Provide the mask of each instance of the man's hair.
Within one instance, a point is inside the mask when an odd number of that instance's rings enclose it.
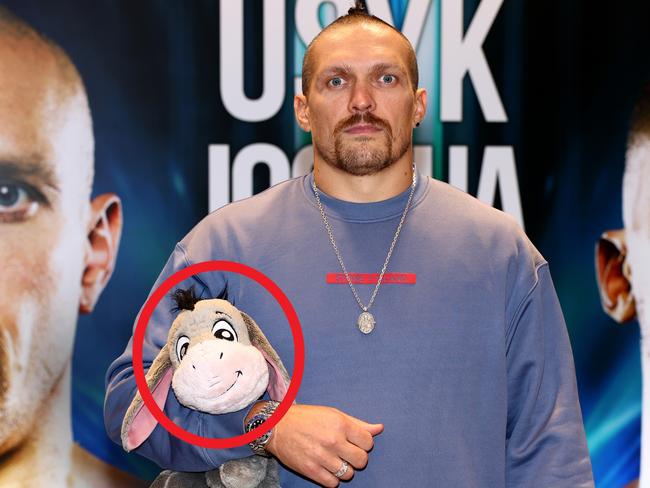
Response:
[[[307,96],[313,74],[314,64],[314,47],[318,39],[326,32],[337,27],[364,24],[378,25],[383,27],[387,27],[400,35],[409,47],[408,53],[407,66],[409,73],[411,83],[414,91],[418,88],[419,78],[416,54],[413,47],[408,39],[397,29],[378,17],[369,14],[364,0],[355,0],[355,6],[349,9],[347,14],[339,17],[321,31],[310,43],[307,48],[303,59],[302,70],[302,93]]]

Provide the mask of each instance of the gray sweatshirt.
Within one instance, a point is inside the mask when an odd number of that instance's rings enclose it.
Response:
[[[225,206],[206,217],[176,246],[154,288],[167,277],[190,264],[211,260],[232,260],[252,266],[272,279],[291,300],[301,322],[305,346],[304,377],[296,400],[300,403],[332,406],[368,422],[385,424],[384,432],[376,437],[367,468],[354,474],[354,487],[591,487],[593,480],[577,393],[574,367],[568,335],[546,262],[510,217],[443,183],[420,175],[413,199],[385,278],[371,310],[378,324],[368,336],[357,330],[356,319],[361,311],[348,286],[328,238],[311,188],[312,174],[279,184],[257,196]],[[361,300],[367,305],[408,197],[408,190],[389,200],[367,204],[345,202],[320,194],[346,267],[354,277]],[[294,359],[291,331],[279,305],[258,283],[234,273],[215,272],[196,275],[181,286],[195,284],[205,297],[224,296],[255,319],[291,373]],[[191,471],[212,469],[224,461],[251,454],[247,447],[225,450],[207,450],[180,441],[159,426],[137,452],[166,468]],[[105,421],[110,438],[119,443],[121,420],[135,393],[130,340],[124,352],[108,369]],[[198,435],[223,438],[239,435],[246,411],[214,416],[182,407],[170,391],[164,412],[180,426]],[[144,348],[145,370],[164,343],[174,317],[171,300],[162,300],[148,325]],[[284,469],[281,475],[282,487],[313,486],[310,482]]]

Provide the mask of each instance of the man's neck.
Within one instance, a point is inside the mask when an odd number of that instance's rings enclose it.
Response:
[[[410,185],[412,181],[412,152],[408,154],[387,168],[375,174],[363,176],[354,176],[328,164],[315,156],[314,167],[314,176],[316,184],[320,190],[337,199],[357,203],[365,203],[381,201],[391,198],[405,191]]]

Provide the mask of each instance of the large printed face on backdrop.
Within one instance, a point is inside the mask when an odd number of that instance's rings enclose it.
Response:
[[[623,217],[625,229],[604,233],[597,247],[597,269],[603,307],[612,318],[621,323],[637,317],[644,337],[650,337],[650,319],[648,307],[650,302],[650,133],[640,132],[630,138],[627,150],[623,189]],[[650,347],[650,341],[644,340],[645,345]]]
[[[316,155],[328,164],[354,175],[373,174],[389,166],[403,156],[412,144],[411,132],[416,123],[423,118],[426,106],[426,95],[423,89],[413,91],[408,68],[409,44],[398,33],[385,26],[363,23],[335,27],[324,32],[313,44],[313,72],[307,96],[297,95],[295,105],[298,122],[304,130],[311,131]]]
[[[627,262],[630,269],[631,290],[634,297],[635,309],[644,336],[648,337],[650,333],[650,319],[648,307],[650,303],[650,134],[644,133],[636,136],[630,145],[627,154],[623,190],[623,213],[625,228],[625,235],[627,250]]]
[[[624,229],[605,232],[601,237],[596,248],[596,265],[598,282],[603,309],[617,322],[624,323],[636,317],[640,326],[642,339],[641,344],[644,375],[644,399],[648,380],[647,361],[650,356],[650,311],[648,307],[650,303],[650,129],[650,124],[634,126],[628,145],[623,183],[623,211]],[[647,464],[649,458],[643,454],[648,447],[647,429],[642,426],[641,453],[641,474],[643,478],[650,468]],[[643,113],[650,99],[643,100],[635,116],[650,122],[650,112]],[[647,422],[646,416],[650,409],[646,399],[644,401],[642,417]],[[633,481],[628,487],[639,486],[637,481]]]
[[[60,53],[28,33],[21,36],[6,33],[0,25],[0,420],[0,455],[22,441],[35,427],[68,366],[71,354],[78,311],[89,313],[111,272],[121,224],[119,201],[114,195],[103,195],[89,202],[94,148],[91,122],[85,93],[74,69],[62,58]]]

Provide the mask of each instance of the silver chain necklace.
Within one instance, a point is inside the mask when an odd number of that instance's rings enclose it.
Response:
[[[414,164],[411,190],[408,199],[389,249],[378,280],[367,306],[364,306],[351,280],[335,241],[332,230],[323,208],[320,198],[318,189],[315,183],[315,177],[312,182],[312,186],[319,210],[330,240],[331,244],[354,297],[362,311],[357,320],[357,325],[360,331],[365,334],[372,332],[376,323],[374,316],[369,311],[374,302],[390,260],[408,211],[415,191],[416,181],[415,165]]]

